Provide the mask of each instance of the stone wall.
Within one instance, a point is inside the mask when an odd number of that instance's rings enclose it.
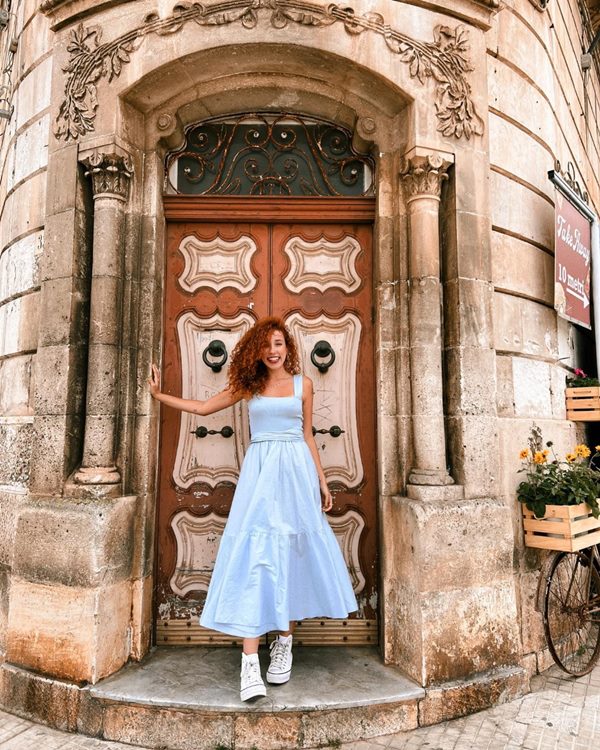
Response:
[[[546,175],[558,159],[563,169],[572,161],[581,187],[587,191],[597,212],[600,207],[598,117],[600,90],[596,66],[585,80],[580,61],[584,34],[578,0],[551,3],[543,13],[529,0],[506,0],[487,36],[489,96],[489,131],[494,303],[494,344],[496,351],[498,429],[500,437],[501,492],[512,515],[515,538],[515,571],[520,612],[522,644],[528,669],[544,668],[548,663],[540,613],[535,609],[539,569],[547,554],[523,549],[520,510],[513,493],[519,480],[517,451],[525,445],[533,421],[542,428],[545,440],[552,440],[561,455],[584,435],[566,420],[564,389],[569,366],[588,366],[583,349],[591,349],[591,338],[554,313],[554,187]]]
[[[38,340],[38,312],[40,289],[40,260],[44,246],[47,156],[50,112],[51,48],[52,40],[48,19],[38,11],[38,0],[17,0],[12,2],[10,23],[0,34],[0,48],[4,56],[12,38],[19,44],[13,59],[12,78],[14,112],[9,120],[0,120],[0,454],[0,655],[4,653],[6,622],[13,556],[13,541],[17,517],[28,487],[33,431],[34,398],[33,393],[33,373]]]

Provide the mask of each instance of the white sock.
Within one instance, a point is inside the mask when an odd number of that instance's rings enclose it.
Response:
[[[242,659],[251,663],[255,662],[257,663],[259,662],[259,658],[258,653],[250,654],[248,654],[242,653]]]
[[[286,644],[291,642],[293,637],[291,633],[290,635],[286,636],[280,635],[278,637],[280,642],[284,643]]]

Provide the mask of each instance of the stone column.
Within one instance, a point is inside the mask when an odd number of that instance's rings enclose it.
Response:
[[[128,198],[130,180],[133,173],[132,163],[127,156],[94,152],[82,162],[87,169],[86,175],[91,177],[94,201],[93,240],[87,392],[83,458],[81,467],[75,474],[74,481],[81,484],[112,485],[120,482],[120,473],[115,464],[115,453],[118,401],[118,378],[122,289],[125,205]]]
[[[454,483],[447,470],[444,416],[442,362],[442,332],[439,225],[439,207],[442,182],[447,179],[446,171],[451,162],[439,154],[420,154],[414,150],[406,156],[401,177],[406,199],[409,223],[409,287],[410,359],[414,463],[409,476],[409,485],[446,485]]]

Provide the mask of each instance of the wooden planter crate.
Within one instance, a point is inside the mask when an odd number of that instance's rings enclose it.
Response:
[[[579,388],[566,388],[566,399],[567,419],[575,421],[600,421],[600,387],[581,387]]]
[[[528,510],[526,505],[522,502],[523,523],[525,534],[525,545],[529,547],[561,551],[576,551],[600,542],[600,518],[594,518],[590,507],[585,503],[570,506],[552,505],[546,505],[546,515],[542,518],[536,518],[533,512]]]

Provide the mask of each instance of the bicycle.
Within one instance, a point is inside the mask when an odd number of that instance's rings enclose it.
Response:
[[[546,579],[543,614],[544,629],[550,652],[557,665],[567,673],[576,676],[581,676],[590,672],[600,657],[600,553],[597,544],[575,552],[557,552],[551,561]]]

